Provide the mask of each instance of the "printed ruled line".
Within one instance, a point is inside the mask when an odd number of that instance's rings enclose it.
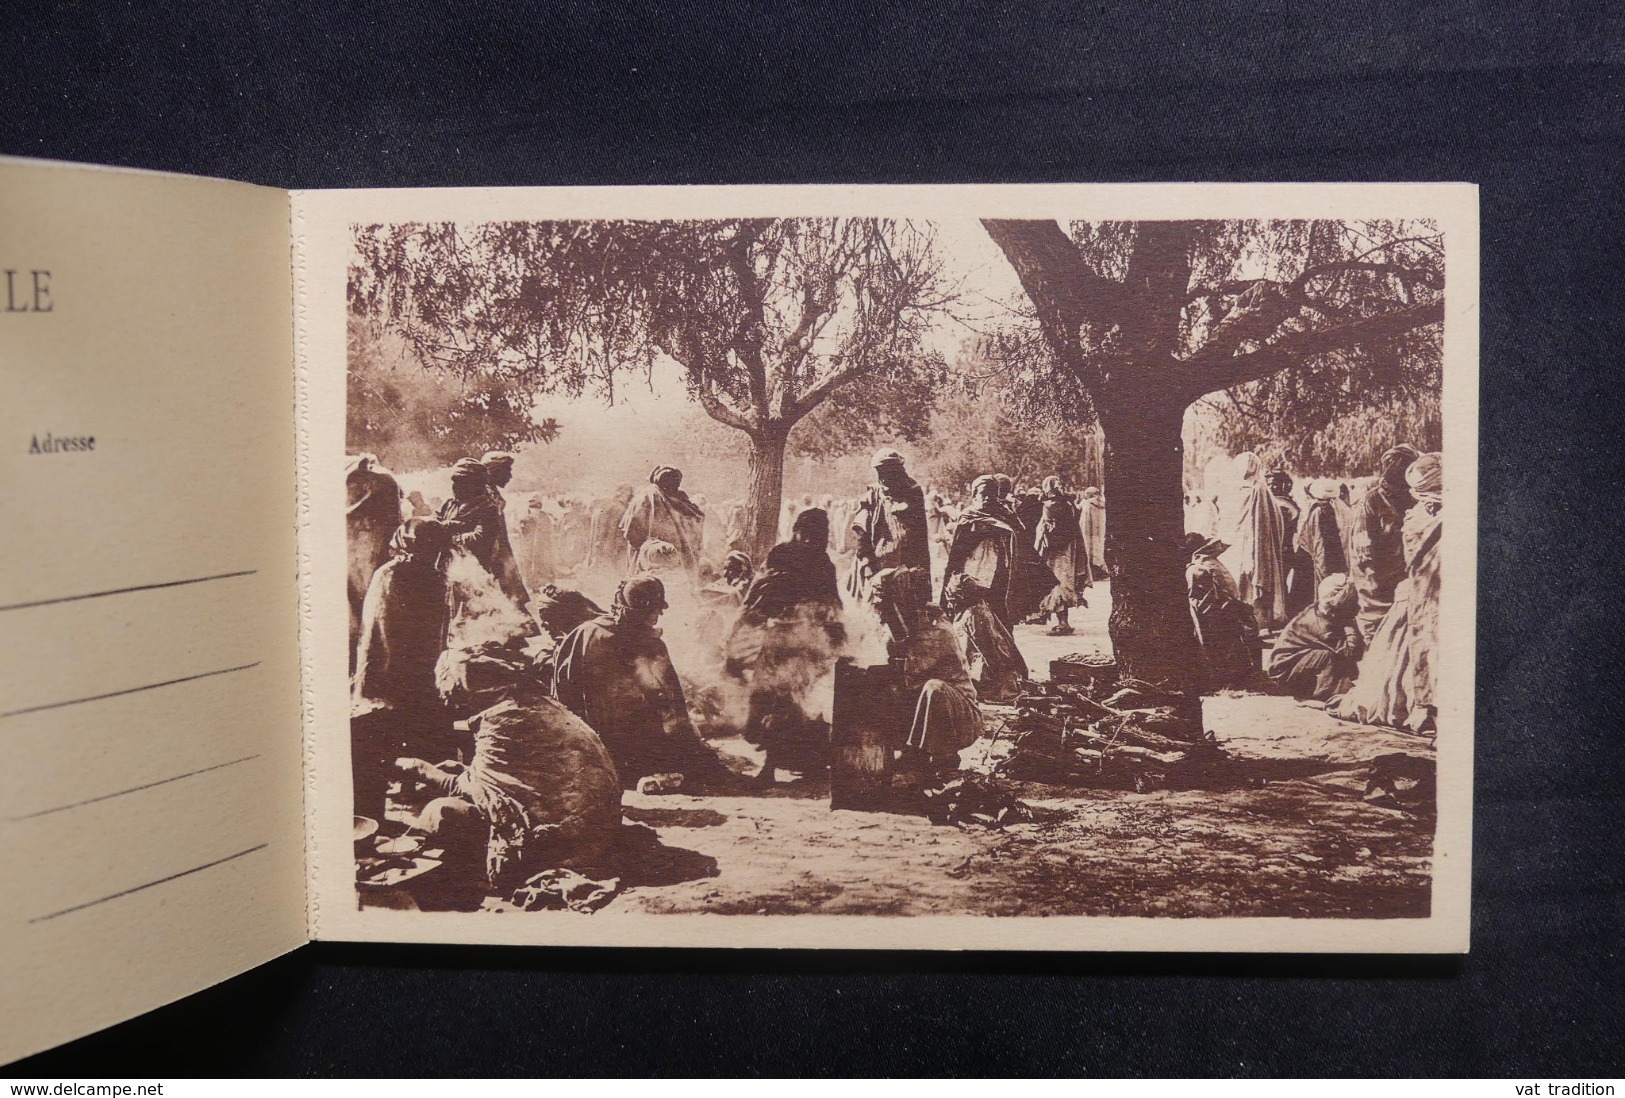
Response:
[[[44,915],[38,916],[29,920],[30,924],[46,921],[146,890],[226,863],[267,848],[268,843],[262,843],[255,846],[207,863],[132,888]]]
[[[245,570],[214,575],[152,584],[142,585],[19,603],[0,606],[0,612],[92,599],[127,593],[164,589],[253,575],[257,574],[257,570]]]
[[[132,694],[245,670],[259,666],[260,660],[249,664],[226,668],[107,693],[24,708],[6,712],[0,712],[0,719],[12,717]]]
[[[131,793],[153,788],[198,775],[222,769],[259,758],[259,753],[155,781],[72,803],[12,817],[9,822],[18,822],[64,811],[108,800]]]

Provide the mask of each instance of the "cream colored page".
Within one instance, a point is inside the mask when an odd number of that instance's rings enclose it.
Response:
[[[1138,185],[666,187],[293,192],[301,414],[301,550],[307,611],[303,639],[311,785],[307,797],[314,939],[522,944],[739,947],[1374,952],[1463,952],[1468,946],[1476,549],[1478,212],[1476,188],[1459,184],[1150,184]],[[919,915],[642,913],[615,902],[588,917],[569,912],[418,912],[358,906],[354,869],[345,611],[346,289],[357,225],[551,220],[752,218],[844,216],[910,218],[943,223],[995,218],[1120,220],[1382,218],[1434,218],[1449,243],[1442,392],[1446,487],[1451,517],[1444,530],[1443,662],[1438,757],[1438,808],[1430,918],[1362,918]]]
[[[0,534],[0,733],[6,759],[0,784],[0,1062],[94,1031],[211,985],[305,941],[292,468],[291,311],[286,192],[212,180],[14,161],[0,163],[0,466],[9,517]]]

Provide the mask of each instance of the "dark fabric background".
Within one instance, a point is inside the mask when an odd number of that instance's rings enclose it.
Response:
[[[778,2],[458,5],[410,2],[55,5],[0,3],[0,152],[215,175],[287,187],[805,181],[1465,180],[1482,184],[1482,478],[1473,952],[1466,959],[796,954],[315,946],[153,1014],[17,1065],[23,1075],[770,1073],[775,1074],[1620,1075],[1622,891],[1619,653],[1620,399],[1625,22],[1608,3],[1271,3],[1143,1],[1137,4],[908,2],[807,7]]]

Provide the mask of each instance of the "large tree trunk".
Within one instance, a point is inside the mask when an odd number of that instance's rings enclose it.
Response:
[[[784,464],[788,431],[771,427],[764,431],[750,436],[751,448],[749,461],[750,485],[746,503],[745,533],[748,543],[747,551],[758,566],[763,562],[768,552],[777,541],[782,498]]]
[[[1187,696],[1192,738],[1201,733],[1200,693],[1205,676],[1186,594],[1181,429],[1185,404],[1176,396],[1137,386],[1137,392],[1111,395],[1100,401],[1105,435],[1106,561],[1111,581],[1112,610],[1108,628],[1117,661],[1123,673]]]

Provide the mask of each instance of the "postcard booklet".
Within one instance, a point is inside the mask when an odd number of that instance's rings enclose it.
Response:
[[[0,725],[5,747],[0,1060],[11,1060],[154,1008],[315,939],[554,945],[960,949],[1457,952],[1468,948],[1477,454],[1477,189],[1453,184],[775,186],[305,191],[74,165],[0,161],[0,462],[13,515],[0,534]]]

